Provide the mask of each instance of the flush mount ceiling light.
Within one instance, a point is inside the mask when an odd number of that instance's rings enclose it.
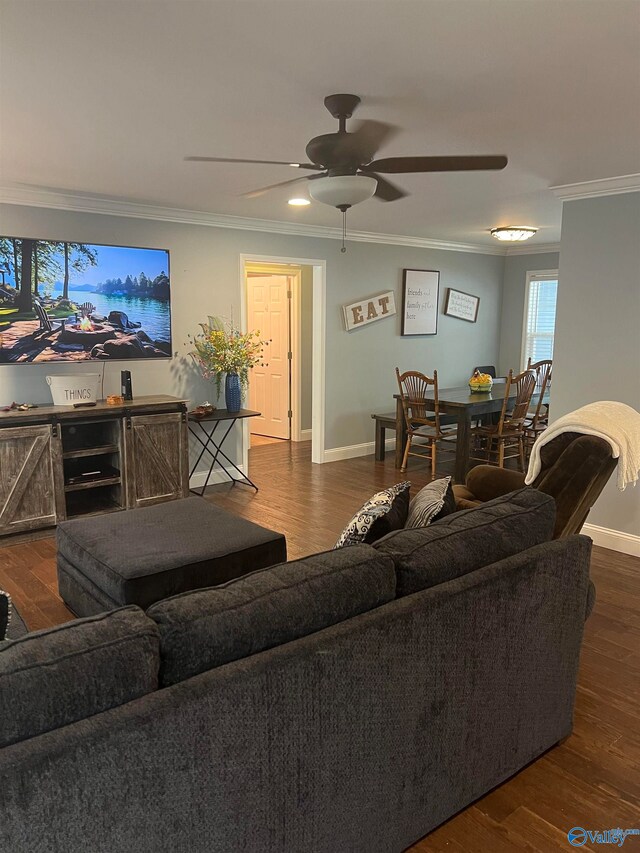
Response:
[[[288,200],[288,204],[292,206],[307,206],[311,203],[308,199],[301,197],[296,197]]]
[[[491,229],[491,235],[495,238],[501,241],[518,242],[527,240],[535,235],[539,229],[527,226],[505,226]]]

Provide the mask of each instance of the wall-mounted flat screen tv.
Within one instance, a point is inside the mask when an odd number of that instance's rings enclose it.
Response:
[[[171,343],[169,252],[164,250],[0,236],[0,364],[17,364],[151,358],[171,358]]]

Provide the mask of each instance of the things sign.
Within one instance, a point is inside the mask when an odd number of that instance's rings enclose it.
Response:
[[[395,300],[393,290],[376,296],[369,297],[359,301],[343,306],[346,329],[350,331],[370,323],[396,314]]]

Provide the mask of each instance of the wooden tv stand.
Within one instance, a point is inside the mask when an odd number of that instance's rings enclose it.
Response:
[[[188,460],[187,401],[169,396],[140,396],[119,407],[100,402],[94,407],[51,406],[0,413],[0,536],[34,532],[53,527],[59,521],[69,518],[133,508],[188,496]]]

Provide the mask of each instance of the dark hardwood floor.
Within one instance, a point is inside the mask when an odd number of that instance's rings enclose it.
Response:
[[[513,850],[546,853],[571,850],[566,832],[576,825],[589,829],[640,828],[640,559],[595,547],[592,563],[592,576],[598,590],[595,611],[586,624],[576,705],[574,733],[561,745],[555,747],[516,776],[444,824],[410,849],[416,853],[507,853]],[[401,480],[390,452],[385,463],[375,463],[372,456],[315,466],[310,463],[310,445],[281,443],[258,446],[251,451],[251,477],[261,488],[257,494],[248,487],[223,485],[210,488],[208,499],[242,516],[286,533],[290,559],[332,547],[341,529],[358,506],[377,489]],[[54,540],[50,538],[0,548],[0,587],[9,591],[31,630],[61,623],[72,617],[57,595]],[[417,490],[429,480],[425,463],[412,460],[407,477]],[[629,837],[623,849],[635,850],[640,847],[639,837]],[[584,850],[602,850],[602,845],[584,846]]]

